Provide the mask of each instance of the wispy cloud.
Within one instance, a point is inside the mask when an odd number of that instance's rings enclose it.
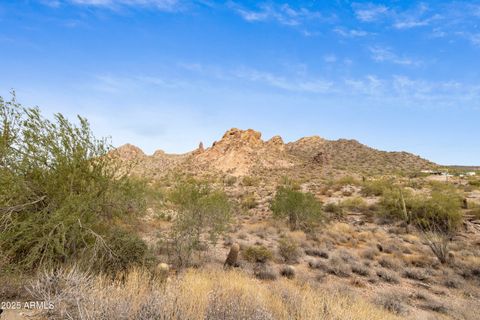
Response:
[[[234,72],[233,75],[238,78],[247,80],[253,82],[262,83],[269,86],[289,91],[297,92],[318,93],[327,93],[332,87],[333,83],[322,79],[312,79],[304,78],[300,79],[281,76],[271,73],[248,68],[241,68]]]
[[[341,36],[349,38],[358,37],[364,37],[369,35],[372,34],[368,32],[363,30],[355,29],[346,29],[338,27],[333,30],[333,31]]]
[[[389,15],[389,8],[384,5],[376,5],[371,3],[365,4],[354,3],[353,6],[356,17],[360,20],[364,22],[372,22],[377,20],[384,16]]]
[[[380,62],[390,62],[396,64],[405,65],[409,65],[413,66],[421,64],[421,61],[410,58],[404,56],[400,56],[393,52],[391,48],[378,46],[374,46],[369,48],[371,54],[371,58],[375,61]]]
[[[66,2],[76,5],[90,6],[95,7],[102,7],[106,8],[115,9],[122,7],[135,7],[152,8],[164,11],[176,11],[180,9],[183,5],[177,0],[67,0]]]
[[[270,3],[263,3],[259,5],[257,9],[250,9],[235,3],[230,3],[230,7],[245,20],[249,22],[270,21],[275,21],[281,24],[289,26],[297,26],[302,24],[309,20],[322,18],[321,12],[313,11],[303,7],[295,8],[287,4],[278,5]]]
[[[149,88],[153,87],[171,89],[185,87],[189,85],[189,82],[182,80],[166,78],[157,76],[143,75],[126,76],[115,74],[100,74],[94,76],[91,86],[97,91],[108,93],[120,93],[143,88]]]
[[[391,24],[394,29],[407,29],[427,26],[431,24],[432,21],[441,19],[443,17],[437,13],[433,13],[426,4],[422,3],[412,8],[399,10],[398,8],[388,7],[384,5],[377,5],[370,3],[365,4],[355,3],[353,7],[357,19],[363,22],[370,22],[385,21]]]

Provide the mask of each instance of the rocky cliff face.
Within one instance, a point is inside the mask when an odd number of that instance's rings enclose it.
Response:
[[[251,129],[245,130],[234,128],[227,131],[220,140],[214,142],[212,146],[206,149],[202,142],[197,149],[189,153],[181,155],[171,155],[159,150],[151,156],[145,155],[141,149],[129,144],[120,147],[113,152],[125,161],[137,161],[133,174],[156,178],[163,175],[174,169],[194,173],[223,173],[235,176],[243,176],[268,171],[273,172],[280,171],[284,174],[301,167],[307,177],[309,172],[318,171],[318,169],[335,170],[357,173],[391,173],[399,171],[416,171],[434,166],[434,164],[410,153],[402,152],[388,152],[376,150],[353,140],[342,139],[334,141],[327,140],[317,136],[301,138],[297,141],[286,144],[280,136],[275,136],[268,141],[264,141],[260,132]]]
[[[282,139],[278,136],[274,137],[268,141],[263,141],[261,137],[261,133],[252,129],[244,130],[233,128],[226,132],[221,140],[214,142],[213,145],[202,153],[197,155],[194,161],[204,166],[233,175],[238,176],[249,174],[255,168],[284,168],[292,166],[292,162],[288,160],[288,156],[285,151],[285,146]]]

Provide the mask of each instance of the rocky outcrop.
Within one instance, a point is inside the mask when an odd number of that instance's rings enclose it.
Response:
[[[239,176],[250,174],[255,168],[283,168],[291,166],[292,164],[284,150],[285,146],[281,137],[276,136],[266,142],[262,140],[260,132],[251,129],[245,130],[234,128],[227,131],[223,136],[221,140],[214,142],[212,146],[196,156],[195,161],[206,166],[232,175]]]
[[[235,176],[244,176],[269,171],[281,175],[286,174],[284,169],[300,170],[303,176],[319,172],[318,168],[360,173],[389,173],[401,171],[416,171],[436,165],[410,153],[402,152],[387,152],[374,149],[353,140],[342,139],[334,141],[324,139],[318,136],[306,137],[290,143],[285,144],[281,136],[275,136],[267,141],[262,140],[262,133],[251,129],[243,130],[236,128],[232,128],[225,133],[221,139],[213,143],[212,147],[206,148],[201,141],[197,149],[189,153],[178,155],[168,154],[161,150],[157,150],[152,156],[148,156],[139,148],[130,144],[122,146],[112,152],[122,160],[134,163],[133,174],[149,177],[159,177],[173,169],[189,172],[195,174],[223,172]]]

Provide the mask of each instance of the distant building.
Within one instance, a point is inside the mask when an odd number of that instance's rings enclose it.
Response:
[[[476,174],[476,172],[468,172],[467,171],[466,176],[475,176]]]
[[[443,173],[439,171],[434,170],[430,170],[430,169],[428,170],[421,170],[421,173],[433,175],[442,175]]]

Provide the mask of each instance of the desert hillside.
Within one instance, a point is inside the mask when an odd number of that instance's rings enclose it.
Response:
[[[435,167],[434,163],[407,152],[387,152],[374,149],[364,145],[355,140],[348,140],[342,139],[334,141],[324,139],[317,136],[301,138],[297,141],[285,144],[281,136],[275,136],[267,141],[262,140],[261,133],[252,129],[244,130],[234,128],[227,131],[220,140],[214,142],[212,146],[204,148],[202,143],[199,148],[188,153],[180,155],[167,154],[160,150],[149,156],[145,155],[138,147],[128,144],[122,146],[114,151],[120,159],[133,165],[133,174],[151,178],[160,177],[174,170],[188,171],[193,174],[227,174],[237,177],[260,174],[275,173],[289,175],[315,171],[315,175],[327,176],[334,174],[377,174],[400,173],[412,174]]]

